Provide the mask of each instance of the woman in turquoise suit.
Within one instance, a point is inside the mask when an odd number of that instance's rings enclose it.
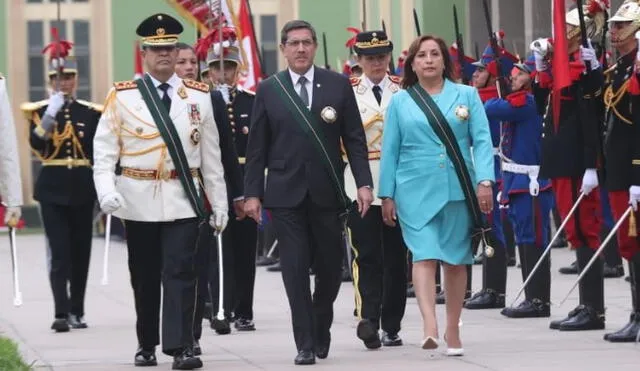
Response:
[[[489,126],[482,102],[475,88],[455,83],[453,77],[453,67],[444,41],[438,37],[423,36],[412,42],[405,65],[405,74],[402,83],[404,90],[394,95],[388,108],[383,138],[379,190],[379,197],[383,199],[383,221],[390,226],[400,223],[404,239],[413,256],[413,283],[423,320],[424,332],[423,349],[434,349],[438,347],[438,329],[435,311],[435,278],[437,261],[443,262],[446,291],[446,329],[444,339],[447,344],[447,356],[461,356],[463,352],[458,326],[464,298],[467,274],[465,265],[473,263],[471,244],[472,215],[466,203],[462,186],[445,145],[427,119],[427,110],[417,104],[410,92],[420,91],[431,98],[444,117],[444,122],[452,131],[469,174],[477,202],[482,213],[489,214],[493,207],[492,184],[494,180],[493,152]]]

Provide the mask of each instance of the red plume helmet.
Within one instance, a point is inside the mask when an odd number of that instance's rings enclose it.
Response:
[[[216,20],[216,24],[212,26],[211,31],[206,35],[198,40],[194,46],[197,58],[200,60],[207,60],[207,55],[212,46],[217,43],[221,43],[229,40],[231,45],[238,38],[234,27],[223,26],[227,23],[224,14]],[[219,22],[223,23],[222,33],[220,36]]]
[[[358,35],[361,31],[359,29],[352,27],[348,27],[345,29],[353,34],[353,35],[350,39],[349,38],[345,44],[345,47],[350,48],[354,46],[356,42],[357,33]]]
[[[52,42],[45,46],[42,51],[42,54],[47,54],[48,52],[50,62],[53,66],[61,71],[64,67],[65,58],[69,56],[69,51],[71,50],[73,43],[65,40],[60,40],[59,34],[57,28],[53,27],[51,31],[52,37]]]

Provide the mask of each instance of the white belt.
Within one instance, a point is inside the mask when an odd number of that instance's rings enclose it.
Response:
[[[537,180],[539,174],[540,166],[536,165],[519,165],[521,164],[502,162],[502,170],[508,172],[519,174],[524,174],[528,175],[530,180],[529,185],[529,191],[532,196],[537,196],[539,192],[539,184]]]

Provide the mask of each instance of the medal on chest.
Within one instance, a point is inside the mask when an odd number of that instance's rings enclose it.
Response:
[[[200,125],[201,121],[201,116],[199,107],[200,106],[196,103],[192,104],[188,104],[188,108],[189,118],[192,125]]]

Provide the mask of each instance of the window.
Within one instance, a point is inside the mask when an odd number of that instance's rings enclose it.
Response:
[[[262,61],[262,70],[264,75],[268,76],[278,71],[278,52],[276,19],[276,15],[262,15],[260,18],[260,38]]]
[[[73,50],[77,60],[79,77],[78,80],[77,95],[79,99],[91,100],[91,82],[90,59],[90,51],[89,42],[90,38],[89,31],[89,22],[84,20],[74,20],[73,23],[74,46]]]
[[[42,3],[42,0],[28,0],[25,2],[30,3]]]
[[[44,63],[44,57],[41,53],[44,46],[44,26],[42,21],[28,21],[27,26],[27,34],[28,46],[27,44],[28,56],[29,84],[29,101],[36,101],[45,99],[46,95],[46,87]]]

